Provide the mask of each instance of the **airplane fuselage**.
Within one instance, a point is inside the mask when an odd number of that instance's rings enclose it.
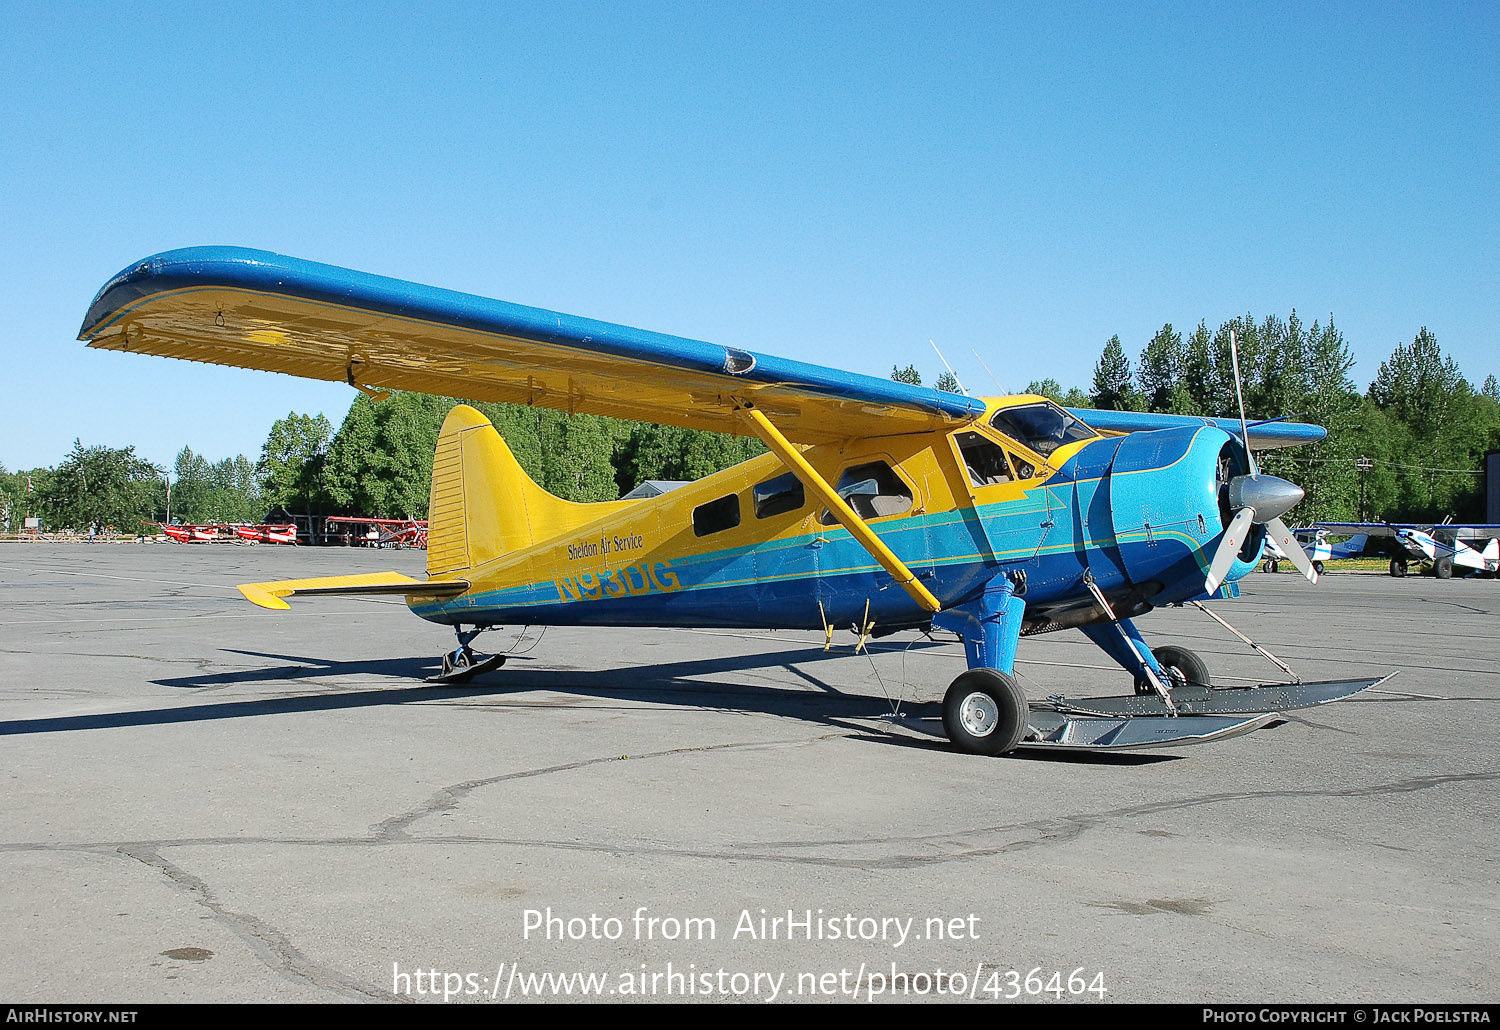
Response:
[[[1238,442],[1220,429],[1199,426],[1067,442],[1045,456],[996,430],[986,421],[958,431],[873,438],[810,448],[802,454],[827,481],[853,491],[871,528],[947,609],[977,594],[997,575],[1008,576],[1023,592],[1031,628],[1081,624],[1101,616],[1083,582],[1089,577],[1124,615],[1204,595],[1204,571],[1226,523],[1219,496],[1226,464],[1244,463]],[[661,496],[625,506],[607,505],[599,518],[520,550],[500,555],[466,572],[472,588],[451,600],[411,598],[412,611],[433,622],[458,625],[544,624],[796,628],[874,624],[885,629],[928,625],[931,617],[772,455],[766,454]],[[1262,537],[1253,539],[1228,579],[1234,581],[1255,567]]]

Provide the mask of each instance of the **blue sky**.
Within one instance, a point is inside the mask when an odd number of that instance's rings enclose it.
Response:
[[[934,339],[973,391],[995,393],[972,348],[1011,391],[1043,376],[1086,387],[1104,341],[1118,333],[1133,359],[1164,321],[1185,329],[1245,313],[1336,320],[1354,351],[1362,387],[1394,347],[1428,325],[1474,384],[1500,369],[1496,347],[1500,4],[766,4],[558,3],[478,5],[12,5],[0,33],[0,242],[9,267],[0,281],[7,372],[0,417],[0,463],[10,470],[58,463],[74,443],[127,446],[164,465],[185,445],[213,459],[258,453],[273,420],[294,410],[342,418],[354,394],[348,387],[87,349],[73,339],[92,295],[113,273],[148,254],[188,245],[236,244],[882,376],[911,361],[935,379]]]

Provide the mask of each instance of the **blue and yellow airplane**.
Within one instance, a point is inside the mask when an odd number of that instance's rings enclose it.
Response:
[[[453,627],[458,637],[438,679],[456,682],[501,664],[505,656],[482,659],[470,648],[478,633],[504,624],[858,629],[861,634],[935,627],[961,636],[969,667],[946,692],[942,720],[952,742],[963,751],[1000,755],[1020,745],[1095,748],[1141,747],[1225,736],[1262,726],[1275,712],[1349,695],[1373,680],[1214,690],[1203,660],[1179,647],[1150,648],[1133,621],[1156,607],[1238,594],[1237,581],[1255,568],[1269,534],[1314,582],[1317,576],[1279,516],[1303,497],[1293,483],[1256,473],[1250,451],[1320,440],[1317,426],[1064,409],[1039,395],[979,399],[406,282],[255,250],[208,246],[161,253],[125,268],[97,293],[78,335],[91,346],[339,381],[378,397],[395,389],[553,408],[758,436],[768,453],[655,498],[591,504],[564,502],[531,482],[489,420],[471,406],[454,407],[442,427],[433,463],[426,582],[391,573],[243,585],[244,596],[263,607],[284,609],[293,594],[400,594],[417,616]],[[1031,705],[1011,674],[1021,636],[1077,626],[1136,679],[1136,696]]]

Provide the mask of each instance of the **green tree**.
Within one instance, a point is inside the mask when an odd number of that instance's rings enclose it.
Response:
[[[244,455],[211,464],[186,446],[175,458],[172,491],[171,517],[187,523],[225,523],[258,522],[264,513],[252,467]]]
[[[1133,388],[1131,365],[1117,334],[1106,343],[1099,362],[1095,366],[1093,381],[1092,406],[1099,409],[1124,410],[1135,410],[1137,406],[1137,397]]]
[[[1061,402],[1063,395],[1062,387],[1057,380],[1049,377],[1041,380],[1032,380],[1026,386],[1024,393],[1043,396],[1056,401]]]
[[[138,532],[141,522],[150,520],[154,508],[155,492],[161,473],[155,466],[136,456],[132,446],[120,449],[98,446],[86,448],[76,440],[73,450],[54,471],[39,497],[39,506],[48,525],[53,528],[83,530],[94,524],[130,533]]]
[[[257,467],[257,474],[267,505],[310,513],[315,505],[321,506],[325,501],[322,473],[333,428],[324,415],[311,416],[290,413],[287,417],[273,423]]]
[[[940,373],[936,383],[936,389],[946,392],[955,393],[961,393],[963,392],[960,384],[955,375],[946,370]]]
[[[629,438],[619,455],[619,487],[623,494],[646,480],[695,480],[740,463],[763,452],[766,448],[757,438],[743,437],[638,422],[632,426]]]
[[[1361,516],[1361,476],[1355,461],[1366,454],[1371,440],[1359,431],[1364,406],[1349,374],[1354,362],[1350,349],[1331,319],[1325,327],[1316,322],[1304,333],[1294,314],[1284,324],[1270,320],[1262,325],[1262,336],[1273,335],[1272,351],[1282,368],[1270,385],[1259,384],[1264,405],[1328,429],[1327,438],[1312,445],[1262,455],[1262,468],[1297,482],[1306,492],[1306,499],[1297,510],[1298,522],[1359,520]],[[1364,487],[1370,486],[1366,473]]]
[[[1478,471],[1485,441],[1482,437],[1483,407],[1451,356],[1444,355],[1433,333],[1423,326],[1410,345],[1398,345],[1390,357],[1382,363],[1367,395],[1374,405],[1405,430],[1398,479],[1397,517],[1409,519],[1439,519],[1450,514],[1464,520],[1479,515],[1479,478],[1468,470]]]
[[[1184,358],[1180,381],[1185,398],[1180,398],[1177,413],[1205,416],[1225,414],[1228,410],[1221,386],[1221,380],[1215,365],[1212,343],[1213,337],[1203,320],[1186,341]]]
[[[892,380],[913,385],[921,385],[921,377],[914,365],[909,364],[903,369],[898,369],[894,364],[890,377]]]
[[[1167,322],[1154,336],[1140,355],[1137,376],[1147,410],[1154,412],[1173,412],[1190,405],[1183,379],[1187,355],[1186,347],[1180,334]]]

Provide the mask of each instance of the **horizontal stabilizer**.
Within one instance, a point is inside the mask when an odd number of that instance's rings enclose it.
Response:
[[[467,580],[418,580],[393,572],[384,572],[259,583],[241,584],[237,587],[245,598],[258,606],[273,610],[285,610],[290,607],[283,599],[290,596],[323,595],[398,595],[430,597],[449,597],[464,593],[471,586]]]

